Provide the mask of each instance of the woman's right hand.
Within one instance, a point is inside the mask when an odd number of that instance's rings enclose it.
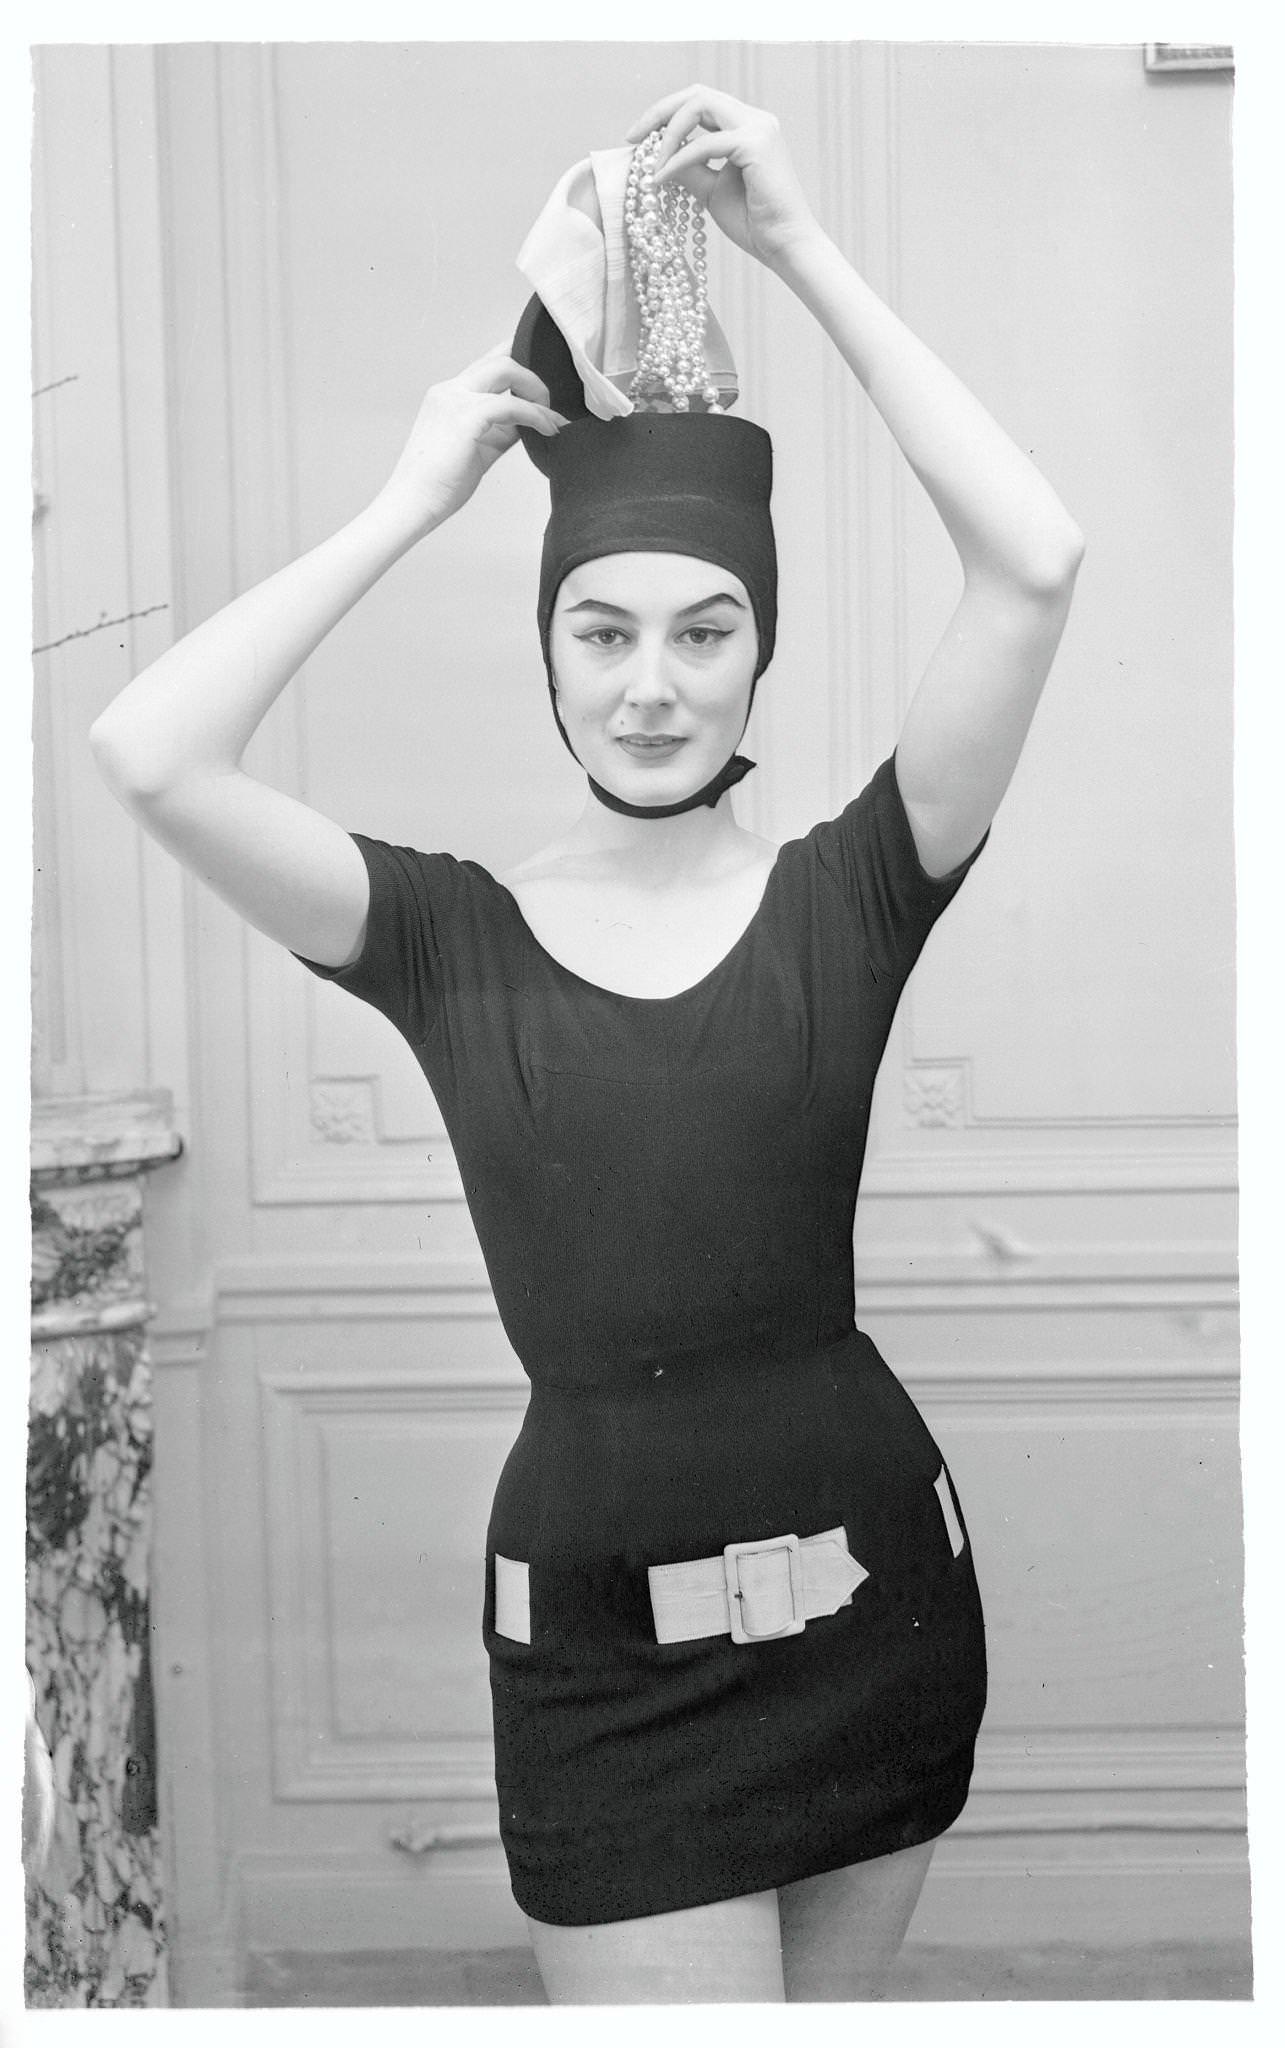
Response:
[[[358,957],[367,914],[370,884],[362,857],[353,839],[330,819],[242,771],[242,754],[268,707],[332,627],[415,541],[459,508],[523,426],[551,435],[563,424],[539,379],[498,348],[427,394],[389,483],[349,525],[207,619],[139,675],[95,721],[90,742],[108,785],[151,834],[257,928],[315,963],[336,967]]]
[[[467,502],[490,467],[517,440],[519,427],[527,427],[552,437],[568,421],[550,407],[548,389],[536,375],[498,346],[453,377],[428,389],[404,449],[380,497],[397,505],[419,537],[451,516]]]

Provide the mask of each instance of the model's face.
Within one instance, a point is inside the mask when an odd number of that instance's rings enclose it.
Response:
[[[726,570],[685,555],[634,553],[600,557],[569,573],[558,591],[551,625],[550,650],[559,712],[576,755],[595,780],[627,802],[659,806],[682,800],[705,785],[732,755],[744,729],[758,652],[758,635],[748,593],[740,580]]]

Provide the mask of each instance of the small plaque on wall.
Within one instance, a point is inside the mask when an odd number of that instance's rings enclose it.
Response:
[[[1229,45],[1203,44],[1149,43],[1144,46],[1146,70],[1160,72],[1181,71],[1232,70],[1234,66],[1233,46]]]

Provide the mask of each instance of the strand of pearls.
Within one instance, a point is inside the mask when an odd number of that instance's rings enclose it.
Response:
[[[654,130],[635,147],[627,178],[624,213],[632,276],[640,314],[640,338],[637,365],[630,394],[641,409],[687,411],[696,397],[711,411],[718,408],[719,392],[706,367],[707,258],[704,210],[693,194],[674,182],[657,187],[654,170],[664,131]]]

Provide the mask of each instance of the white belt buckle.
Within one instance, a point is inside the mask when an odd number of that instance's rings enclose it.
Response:
[[[795,1533],[764,1541],[731,1543],[725,1546],[723,1553],[731,1638],[738,1643],[781,1639],[801,1633],[805,1626],[803,1575],[799,1555],[799,1540]],[[739,1559],[745,1556],[784,1552],[790,1596],[791,1617],[788,1623],[774,1631],[754,1632],[747,1629],[744,1622],[745,1595],[740,1584]]]

